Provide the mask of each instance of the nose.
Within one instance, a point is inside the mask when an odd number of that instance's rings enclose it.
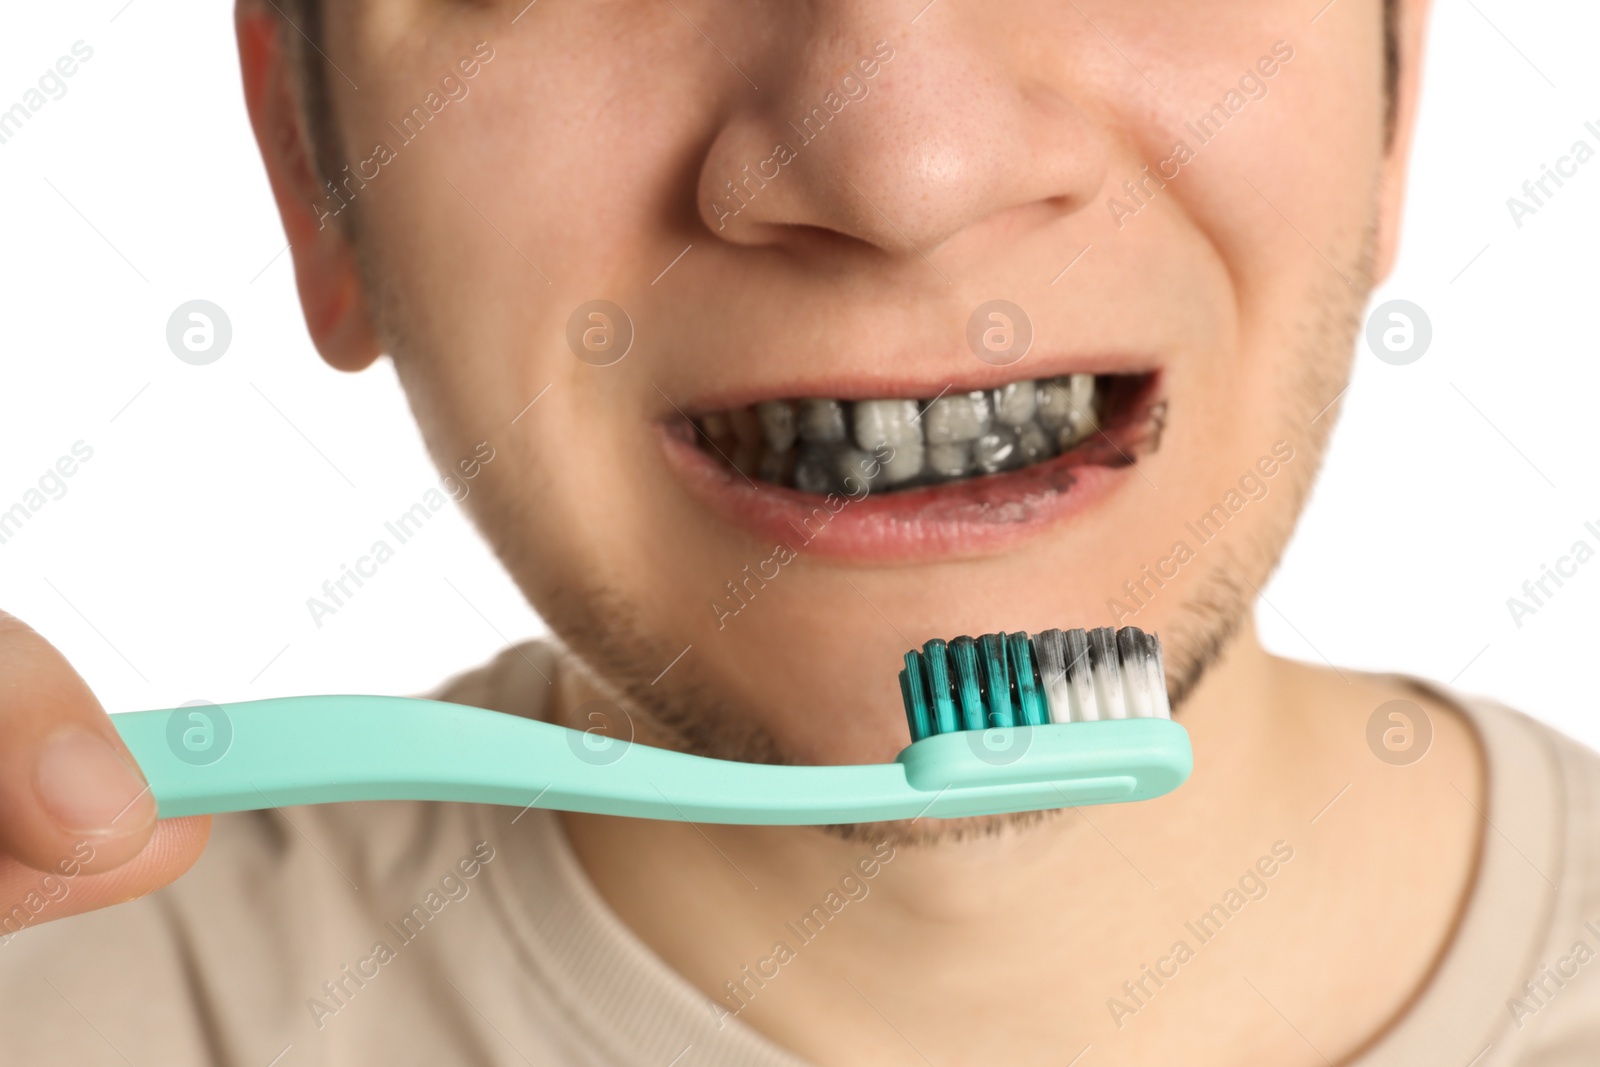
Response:
[[[797,245],[821,230],[897,255],[926,254],[973,228],[1035,226],[1083,208],[1103,185],[1110,156],[1107,132],[1086,110],[1071,82],[1070,48],[1041,60],[1039,48],[1018,49],[1014,35],[971,33],[971,26],[915,27],[891,41],[881,26],[866,26],[867,3],[829,5],[828,27],[790,54],[785,73],[765,75],[761,94],[729,114],[710,142],[697,183],[700,216],[711,232],[732,245]]]

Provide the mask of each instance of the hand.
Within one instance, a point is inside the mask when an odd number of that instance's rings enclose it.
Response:
[[[0,940],[35,925],[139,897],[176,879],[197,860],[209,836],[210,816],[157,821],[157,807],[144,779],[96,697],[59,652],[27,625],[0,610]]]

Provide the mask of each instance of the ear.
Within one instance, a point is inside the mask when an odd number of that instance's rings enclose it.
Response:
[[[343,226],[328,212],[335,203],[317,174],[310,135],[298,103],[292,56],[285,46],[285,32],[294,32],[274,5],[259,0],[237,0],[235,21],[247,108],[289,242],[301,304],[310,335],[325,362],[342,371],[358,371],[370,365],[382,352],[370,319],[354,249]]]
[[[1385,280],[1392,269],[1397,254],[1405,188],[1421,83],[1421,65],[1431,0],[1395,0],[1395,31],[1399,65],[1399,75],[1395,91],[1394,122],[1391,137],[1381,169],[1372,281],[1375,286]]]

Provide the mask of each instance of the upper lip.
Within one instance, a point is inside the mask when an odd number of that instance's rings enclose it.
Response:
[[[997,388],[1011,382],[1083,373],[1096,374],[1141,375],[1156,371],[1160,365],[1150,356],[1128,353],[1081,354],[1031,352],[1018,362],[1003,366],[984,364],[971,354],[943,360],[951,368],[944,372],[910,373],[904,368],[919,361],[910,355],[902,360],[884,360],[886,371],[879,373],[870,368],[791,374],[757,383],[727,384],[668,398],[679,412],[690,417],[779,399],[826,398],[844,400],[892,399],[931,399],[937,395]]]

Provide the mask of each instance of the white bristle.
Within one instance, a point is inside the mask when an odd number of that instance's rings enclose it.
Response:
[[[1155,714],[1150,684],[1144,633],[1132,627],[1123,627],[1116,635],[1123,685],[1129,717],[1151,717]]]
[[[1109,628],[1098,628],[1089,632],[1090,663],[1096,702],[1102,719],[1123,719],[1128,717],[1128,713],[1115,641],[1114,632]]]
[[[1160,644],[1156,637],[1132,626],[1120,629],[1100,628],[1092,631],[1051,629],[1037,633],[1031,639],[1042,689],[1051,723],[1085,722],[1140,717],[1171,718],[1166,688]]]
[[[1171,711],[1164,674],[1164,666],[1159,639],[1153,634],[1147,634],[1145,638],[1148,650],[1146,661],[1153,701],[1154,714],[1158,717],[1171,719]]]
[[[1032,640],[1051,723],[1064,723],[1072,721],[1069,691],[1066,676],[1066,648],[1063,634],[1058,628],[1038,633]]]
[[[1092,680],[1092,669],[1086,632],[1080,629],[1074,629],[1063,634],[1066,651],[1067,681],[1071,707],[1071,721],[1078,722],[1095,721],[1102,717],[1095,696]]]

